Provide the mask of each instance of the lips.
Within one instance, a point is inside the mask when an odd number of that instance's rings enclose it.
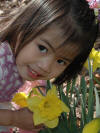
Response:
[[[38,78],[39,77],[43,75],[41,75],[30,67],[28,65],[28,74],[31,78],[35,79],[33,78]]]

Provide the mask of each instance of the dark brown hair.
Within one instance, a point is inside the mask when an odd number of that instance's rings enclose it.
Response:
[[[97,35],[98,29],[98,25],[96,24],[94,12],[91,8],[90,10],[88,4],[85,0],[31,0],[33,1],[29,3],[29,5],[19,11],[13,18],[13,20],[5,30],[1,32],[0,36],[0,40],[3,41],[7,40],[11,45],[12,48],[15,48],[16,44],[19,34],[21,34],[20,37],[19,46],[17,50],[17,55],[21,49],[31,41],[39,34],[46,30],[50,24],[54,23],[61,24],[62,29],[64,34],[65,37],[66,35],[66,39],[63,45],[67,45],[69,43],[74,43],[80,46],[80,50],[78,55],[59,77],[57,77],[54,83],[57,84],[61,84],[66,81],[69,80],[75,76],[81,69],[91,50],[95,41]]]

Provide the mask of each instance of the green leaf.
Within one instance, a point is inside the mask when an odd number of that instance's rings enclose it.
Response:
[[[94,91],[95,90],[96,102],[96,117],[100,117],[100,104],[99,99],[100,101],[99,97],[96,87],[95,87]]]
[[[49,79],[48,81],[47,79],[47,86],[46,91],[47,91],[52,88],[52,84]]]
[[[93,79],[92,66],[90,63],[89,59],[88,61],[89,67],[89,90],[88,103],[88,110],[87,121],[89,122],[93,119],[93,115],[94,109],[93,110],[94,100],[93,92],[94,88]]]
[[[81,100],[81,105],[82,111],[81,118],[82,116],[81,120],[81,124],[83,124],[80,126],[84,126],[86,122],[86,97],[87,93],[86,95],[87,91],[87,87],[86,82],[84,76],[82,76],[80,85],[81,93],[82,93]]]

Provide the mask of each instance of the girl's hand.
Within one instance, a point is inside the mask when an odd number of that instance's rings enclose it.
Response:
[[[23,108],[15,111],[13,111],[12,124],[11,125],[18,127],[24,130],[33,131],[34,131],[34,133],[39,131],[43,129],[44,127],[44,125],[40,124],[42,125],[34,126],[32,116],[33,118],[33,113],[27,108]]]

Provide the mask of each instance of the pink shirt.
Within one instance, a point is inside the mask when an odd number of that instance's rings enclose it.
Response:
[[[6,42],[4,42],[0,44],[0,102],[6,102],[11,100],[13,93],[17,92],[17,91],[22,84],[23,84],[22,79],[19,74],[17,70],[16,64],[15,63],[15,59],[13,55],[12,51],[9,44]]]

